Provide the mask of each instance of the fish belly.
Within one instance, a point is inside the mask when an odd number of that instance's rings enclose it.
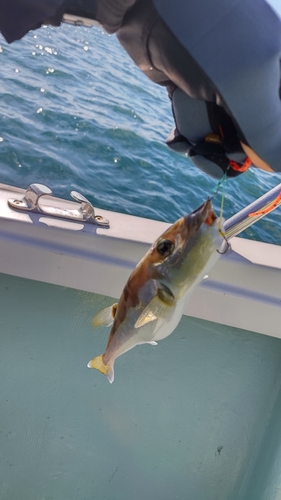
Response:
[[[195,281],[185,290],[183,294],[179,293],[180,299],[176,303],[173,313],[168,320],[162,321],[158,328],[156,323],[155,328],[155,334],[153,338],[154,342],[168,337],[173,332],[179,323],[185,310],[187,304],[189,299],[193,292],[203,279],[206,274],[211,270],[218,260],[220,256],[219,252],[215,249],[209,257],[205,265],[202,269]],[[162,320],[156,320],[160,322]]]
[[[188,298],[185,296],[180,300],[178,301],[171,316],[168,320],[163,320],[161,319],[157,320],[154,330],[154,334],[153,339],[155,341],[161,340],[169,336],[175,329],[179,323],[182,317]]]

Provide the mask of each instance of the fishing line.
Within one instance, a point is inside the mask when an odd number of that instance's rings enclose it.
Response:
[[[212,189],[211,193],[213,193],[213,194],[209,199],[213,200],[212,199],[218,194],[221,185],[224,193],[225,186],[227,179],[227,174],[230,167],[230,165],[229,165],[225,172],[214,188]]]
[[[225,199],[225,190],[226,182],[226,178],[225,178],[222,185],[222,196],[221,200],[220,213],[219,218],[220,216],[220,222],[222,219],[223,211]]]
[[[225,199],[225,190],[227,178],[227,174],[229,167],[230,169],[230,164],[229,166],[217,184],[213,189],[212,191],[213,195],[208,199],[212,200],[218,193],[221,187],[222,189],[222,196],[221,201],[219,218],[220,222],[220,226],[219,231],[221,236],[222,236],[226,243],[225,250],[221,252],[217,249],[218,253],[222,254],[226,253],[230,246],[224,232],[222,228],[223,212],[224,205]]]

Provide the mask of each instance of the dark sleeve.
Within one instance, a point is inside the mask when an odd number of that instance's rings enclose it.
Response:
[[[50,24],[59,25],[64,11],[65,0],[0,0],[0,30],[8,43],[10,43],[23,37],[29,30],[36,29],[45,23]]]
[[[137,0],[0,0],[0,31],[8,42],[10,43],[23,37],[27,32],[38,28],[43,24],[51,24],[57,26],[61,23],[64,12],[65,13],[96,20],[102,24],[109,33],[113,33],[117,31],[121,25],[125,14]]]
[[[281,33],[281,22],[265,0],[172,0],[153,0],[156,9],[182,47],[197,63],[216,90],[216,99],[221,97],[221,103],[236,123],[240,138],[245,142],[267,163],[277,172],[281,172],[281,114],[280,85]],[[179,87],[185,91],[182,83]]]

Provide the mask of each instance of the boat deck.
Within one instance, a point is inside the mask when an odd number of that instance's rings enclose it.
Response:
[[[281,448],[279,426],[281,415],[281,340],[247,331],[185,316],[174,333],[156,346],[139,346],[116,360],[114,385],[110,385],[105,377],[86,366],[90,359],[104,350],[108,333],[107,328],[91,329],[91,317],[101,308],[113,301],[103,296],[1,274],[0,281],[1,316],[0,391],[1,404],[0,445],[1,475],[0,500],[20,499],[25,500],[38,499],[75,500],[96,498],[103,499],[135,499],[248,500],[275,499],[280,483],[280,469]]]

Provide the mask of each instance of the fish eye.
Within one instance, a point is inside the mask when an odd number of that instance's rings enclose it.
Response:
[[[157,250],[159,254],[165,257],[169,256],[172,252],[174,248],[174,245],[172,241],[168,240],[162,240],[158,243],[157,248]]]

